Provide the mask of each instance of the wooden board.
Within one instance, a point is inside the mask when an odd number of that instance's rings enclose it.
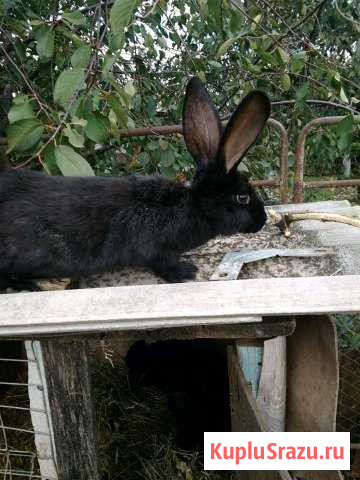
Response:
[[[286,394],[286,336],[280,336],[264,342],[264,348],[263,363],[256,403],[266,423],[266,431],[285,431],[285,416]]]
[[[202,339],[242,339],[247,341],[268,339],[282,335],[292,335],[296,327],[296,323],[295,319],[288,317],[265,317],[261,323],[241,323],[234,325],[206,325],[157,329],[155,330],[138,330],[123,332],[113,332],[106,335],[113,343],[118,338],[126,338],[130,340],[138,341],[143,339],[149,342],[161,341],[174,339],[179,340]]]
[[[231,413],[232,431],[251,432],[255,432],[266,431],[265,421],[259,412],[252,394],[251,387],[246,380],[242,369],[240,365],[240,359],[236,343],[228,347],[228,367],[231,409]],[[291,477],[287,471],[239,471],[233,476],[239,480],[291,480]]]
[[[261,321],[260,316],[297,315],[331,313],[351,313],[360,312],[360,275],[355,275],[333,277],[273,278],[218,282],[202,282],[175,284],[132,286],[80,290],[5,294],[0,296],[0,336],[11,335],[30,335],[54,333],[119,330],[123,331],[141,329],[166,328],[196,325],[211,325],[245,323]]]
[[[345,207],[350,207],[351,205],[349,201],[345,200],[338,201],[326,201],[316,202],[298,203],[292,204],[272,205],[265,208],[272,209],[278,212],[283,213],[289,213],[310,211],[315,212],[331,212],[334,210]]]
[[[287,431],[335,431],[338,391],[339,371],[336,332],[336,328],[331,318],[326,315],[301,318],[297,318],[297,326],[293,336],[287,338],[287,402],[286,425]],[[296,472],[297,477],[308,480],[340,480],[342,477],[340,473],[335,471],[317,472]]]
[[[59,480],[100,480],[97,453],[97,443],[93,407],[91,395],[90,379],[87,354],[89,350],[88,342],[83,340],[59,339],[41,340],[44,368],[47,382],[49,403],[52,416],[53,439],[56,453],[56,461]]]

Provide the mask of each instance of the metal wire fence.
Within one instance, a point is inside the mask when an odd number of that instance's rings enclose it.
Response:
[[[41,371],[41,360],[38,356],[39,351],[37,342],[29,341],[24,342],[16,341],[0,341],[1,352],[7,355],[0,358],[0,478],[4,480],[27,480],[32,479],[57,480],[52,443],[50,418],[46,404],[44,377]]]
[[[337,421],[337,431],[351,431],[351,441],[354,443],[360,443],[360,315],[337,315],[336,320],[339,344],[339,391]]]

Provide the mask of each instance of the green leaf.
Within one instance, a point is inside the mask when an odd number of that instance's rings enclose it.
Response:
[[[112,31],[110,34],[109,46],[110,50],[114,52],[121,49],[123,47],[124,41],[124,37],[123,32],[122,32],[118,34],[114,34]]]
[[[17,104],[13,105],[9,111],[8,114],[9,124],[14,123],[20,120],[25,119],[34,118],[34,113],[30,103],[28,102],[29,103],[25,103]]]
[[[342,120],[334,127],[335,132],[339,135],[338,147],[341,153],[350,148],[352,139],[352,134],[354,123],[354,119],[352,115],[348,115]]]
[[[54,46],[55,30],[47,25],[45,25],[38,29],[35,35],[37,40],[36,46],[36,50],[39,56],[41,61],[45,62],[49,61],[52,57],[54,52]]]
[[[56,163],[55,155],[54,151],[55,149],[55,145],[53,144],[49,144],[45,149],[43,155],[44,161],[43,165],[45,172],[49,175],[57,175],[61,174],[61,173]]]
[[[262,59],[264,63],[268,63],[273,66],[278,66],[279,62],[277,58],[273,55],[267,52],[262,52],[261,55],[261,59]]]
[[[84,140],[85,142],[84,136],[80,134],[74,129],[72,129],[68,123],[66,127],[64,130],[64,134],[68,139],[70,144],[77,148],[83,148],[84,146]]]
[[[343,88],[344,87],[341,87],[340,92],[340,99],[345,103],[349,103],[349,101],[347,97]]]
[[[304,105],[304,101],[309,91],[309,87],[308,83],[304,83],[297,91],[295,95],[297,104],[300,106],[302,106]]]
[[[222,68],[222,64],[219,62],[212,60],[208,60],[208,64],[214,67],[215,68],[220,68],[218,69]]]
[[[223,3],[218,0],[207,0],[208,6],[208,13],[213,25],[212,25],[214,29],[218,32],[220,32],[222,28],[222,4]]]
[[[86,68],[89,62],[91,55],[91,47],[87,45],[85,45],[76,49],[72,56],[71,57],[71,65],[75,68]]]
[[[9,153],[14,150],[21,151],[25,151],[29,149],[38,143],[41,138],[43,131],[43,126],[38,119],[23,119],[11,124],[7,129],[8,148],[6,153]]]
[[[290,89],[291,85],[291,80],[290,76],[286,73],[284,73],[281,78],[282,88],[283,86],[284,91],[288,91]]]
[[[71,122],[72,125],[77,125],[83,127],[87,124],[87,121],[85,119],[76,117],[77,116],[73,116]]]
[[[134,12],[136,6],[137,0],[116,0],[112,7],[110,11],[110,23],[112,31],[116,34],[123,34],[124,29],[128,24]]]
[[[175,160],[174,153],[169,149],[162,151],[160,155],[160,162],[162,167],[169,167],[173,164]]]
[[[307,57],[306,52],[304,51],[299,51],[301,52],[297,52],[291,56],[290,63],[290,69],[291,73],[299,73],[303,70]]]
[[[29,98],[28,95],[22,94],[17,94],[13,101],[14,104],[18,105],[23,104],[29,102]]]
[[[102,144],[106,140],[108,136],[108,132],[105,123],[101,117],[94,114],[88,114],[84,116],[87,121],[87,125],[84,128],[85,133],[88,138],[96,143]]]
[[[69,146],[65,145],[56,146],[54,152],[56,163],[63,175],[68,176],[94,176],[95,174],[92,168],[86,160]]]
[[[54,93],[54,101],[65,109],[69,106],[72,100],[75,93],[84,86],[84,69],[76,68],[70,70],[66,70],[61,73],[57,79],[55,84]]]
[[[330,82],[331,86],[337,89],[341,86],[341,77],[339,73],[339,72],[330,70],[332,71],[328,72],[330,73]]]
[[[159,141],[160,148],[165,151],[166,150],[168,149],[169,143],[169,142],[162,138],[160,138]]]
[[[39,26],[44,25],[44,21],[35,19],[35,20],[30,21],[30,24],[33,26]]]
[[[246,69],[250,71],[252,73],[256,74],[260,74],[261,72],[261,67],[255,64],[253,64],[246,58],[244,58],[244,61]]]
[[[136,94],[136,90],[134,84],[132,82],[128,82],[125,86],[124,89],[125,93],[131,97],[132,97]]]
[[[73,11],[69,12],[64,12],[63,17],[65,20],[74,25],[84,25],[86,22],[86,18],[81,12],[77,11]]]
[[[108,52],[104,57],[102,69],[102,78],[106,80],[108,78],[113,66],[117,59],[117,56],[113,54],[110,52]]]
[[[277,48],[277,53],[281,63],[284,65],[287,65],[289,62],[289,56],[287,52],[283,49],[280,47]]]
[[[128,119],[127,114],[123,107],[117,98],[113,95],[108,95],[110,96],[106,96],[106,98],[115,114],[116,115],[119,126],[126,128],[128,123]]]
[[[200,79],[203,83],[206,83],[206,76],[204,72],[205,71],[198,71],[197,74]]]
[[[231,46],[243,37],[243,35],[241,35],[239,36],[233,37],[228,39],[220,45],[215,56],[217,58],[219,58],[226,53]]]

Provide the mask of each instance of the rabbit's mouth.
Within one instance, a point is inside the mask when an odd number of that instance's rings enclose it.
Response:
[[[256,233],[261,230],[264,226],[266,222],[267,218],[267,216],[265,212],[265,210],[262,211],[260,215],[256,218],[256,220],[249,225],[248,226],[245,231],[245,233]]]

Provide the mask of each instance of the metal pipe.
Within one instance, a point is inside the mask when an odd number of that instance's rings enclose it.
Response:
[[[283,124],[275,119],[269,119],[267,123],[271,127],[279,131],[280,133],[280,177],[272,180],[255,180],[251,183],[257,186],[266,186],[272,188],[279,186],[280,192],[280,199],[282,203],[288,203],[288,160],[289,144],[287,132]],[[127,130],[120,130],[119,133],[121,138],[126,138],[134,136],[166,135],[173,134],[182,134],[182,124],[173,124],[175,125],[161,126],[156,126],[136,128]],[[224,126],[228,122],[223,122]]]
[[[288,162],[289,144],[287,132],[283,124],[275,119],[270,118],[267,123],[271,127],[279,131],[280,135],[280,177],[270,180],[255,180],[251,182],[253,185],[272,188],[279,187],[280,193],[280,199],[281,203],[288,203]],[[150,136],[154,135],[158,136],[163,135],[178,134],[182,134],[182,124],[172,124],[174,125],[156,126],[142,127],[130,129],[121,129],[118,131],[120,138],[127,138],[137,136]],[[6,145],[6,139],[0,138],[0,146],[2,143],[3,139]],[[226,125],[227,121],[222,123]]]
[[[338,180],[316,181],[311,181],[303,182],[304,189],[305,188],[321,188],[334,187],[336,188],[341,187],[346,188],[356,186],[360,186],[360,179],[350,179],[348,180]]]
[[[269,119],[267,123],[280,132],[280,177],[279,181],[280,197],[280,203],[288,203],[288,164],[289,144],[288,135],[284,125],[280,122],[274,119]]]
[[[294,197],[293,199],[294,203],[300,203],[304,201],[304,195],[303,191],[304,187],[304,155],[307,136],[314,128],[321,126],[333,125],[338,123],[343,120],[347,116],[334,116],[332,117],[325,117],[313,119],[303,127],[299,135],[295,152],[295,180]],[[360,122],[360,115],[358,115],[353,117],[356,124]],[[306,182],[308,187],[310,182]],[[350,183],[353,180],[349,180]]]

